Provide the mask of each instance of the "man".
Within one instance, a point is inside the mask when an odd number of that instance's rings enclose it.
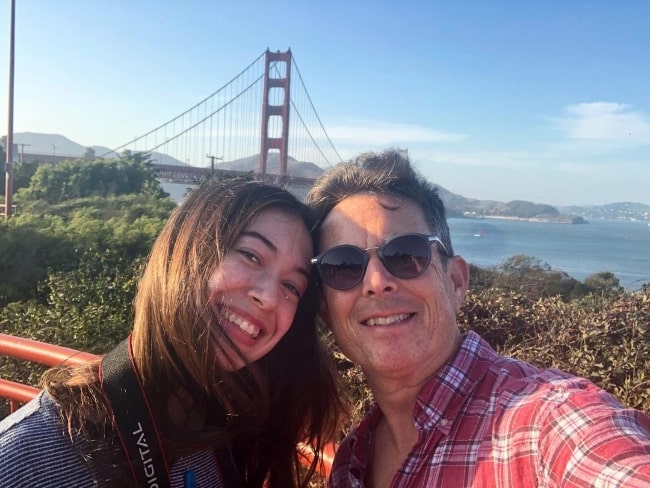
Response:
[[[321,314],[344,354],[361,366],[376,402],[358,425],[347,437],[337,451],[329,486],[338,487],[633,487],[650,486],[650,419],[641,412],[624,408],[616,399],[587,380],[556,370],[542,371],[526,363],[499,355],[473,331],[462,336],[456,321],[469,284],[468,264],[459,256],[454,255],[443,204],[434,188],[412,169],[408,160],[395,150],[380,154],[366,153],[353,162],[339,164],[323,175],[306,198],[316,217],[315,233],[320,254],[312,260],[319,273],[323,296]]]

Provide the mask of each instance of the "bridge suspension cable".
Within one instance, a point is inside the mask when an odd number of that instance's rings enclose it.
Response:
[[[261,82],[263,75],[263,53],[223,86],[191,107],[166,122],[101,156],[102,157],[115,157],[122,151],[129,153],[141,152],[150,153],[155,163],[178,165],[185,164],[201,167],[206,167],[210,164],[206,155],[214,155],[223,160],[231,160],[255,154],[255,141],[259,139],[259,132],[261,96]]]
[[[257,171],[258,167],[262,124],[263,86],[266,67],[264,60],[266,50],[226,84],[188,109],[164,123],[103,155],[100,157],[116,157],[121,153],[150,153],[153,162],[159,165],[189,165],[206,169],[218,159],[221,167],[243,171]],[[292,78],[299,81],[289,92],[290,120],[294,123],[289,127],[288,140],[289,174],[293,165],[301,162],[312,163],[321,168],[331,166],[342,159],[328,135],[307,90],[302,76],[290,51],[291,60],[290,67]],[[278,100],[283,94],[272,89],[268,93],[268,104],[277,105]],[[282,132],[275,117],[270,117],[267,129],[272,133]],[[282,63],[272,62],[268,68],[269,74],[274,73],[281,78]],[[278,164],[274,160],[265,171],[278,174]],[[312,169],[310,173],[297,176],[315,177],[320,170]]]
[[[290,98],[292,109],[295,113],[294,121],[297,117],[302,127],[294,129],[289,141],[290,151],[294,158],[315,163],[321,166],[331,166],[343,160],[342,159],[327,133],[310,96],[294,57],[292,56],[292,66],[295,70],[300,83],[300,90],[296,96],[296,88],[294,84]],[[305,135],[299,137],[299,132],[304,131]],[[296,145],[292,146],[293,141],[296,141]],[[296,146],[302,144],[301,149]]]

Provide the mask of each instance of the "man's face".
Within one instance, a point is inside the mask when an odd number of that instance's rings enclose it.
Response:
[[[341,350],[352,360],[363,368],[371,385],[378,373],[382,378],[417,383],[426,379],[444,363],[455,350],[461,337],[455,320],[468,286],[468,271],[466,262],[460,257],[451,258],[444,269],[437,245],[433,244],[431,263],[421,275],[411,279],[400,279],[389,273],[380,260],[375,249],[369,251],[370,258],[364,278],[359,284],[351,289],[342,291],[323,285],[324,298],[321,315],[331,329]],[[432,234],[421,209],[411,202],[387,196],[359,194],[347,198],[333,208],[322,224],[320,252],[341,244],[350,244],[363,249],[380,245],[387,239],[406,233]]]

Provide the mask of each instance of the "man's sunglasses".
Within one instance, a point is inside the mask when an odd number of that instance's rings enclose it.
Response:
[[[379,245],[363,249],[353,245],[341,245],[333,247],[312,259],[311,263],[316,267],[323,283],[336,290],[347,290],[353,288],[363,280],[369,260],[369,250],[377,249],[380,260],[387,271],[398,278],[407,279],[415,278],[423,273],[429,265],[431,258],[431,244],[436,242],[447,256],[447,250],[439,237],[415,233],[409,233],[396,236]]]

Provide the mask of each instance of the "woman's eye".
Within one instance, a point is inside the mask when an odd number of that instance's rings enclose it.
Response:
[[[259,264],[260,262],[259,258],[253,253],[250,252],[245,250],[239,250],[240,255],[241,254],[248,260]]]
[[[293,294],[299,298],[301,297],[301,293],[299,289],[293,285],[289,283],[285,283],[284,286]]]

